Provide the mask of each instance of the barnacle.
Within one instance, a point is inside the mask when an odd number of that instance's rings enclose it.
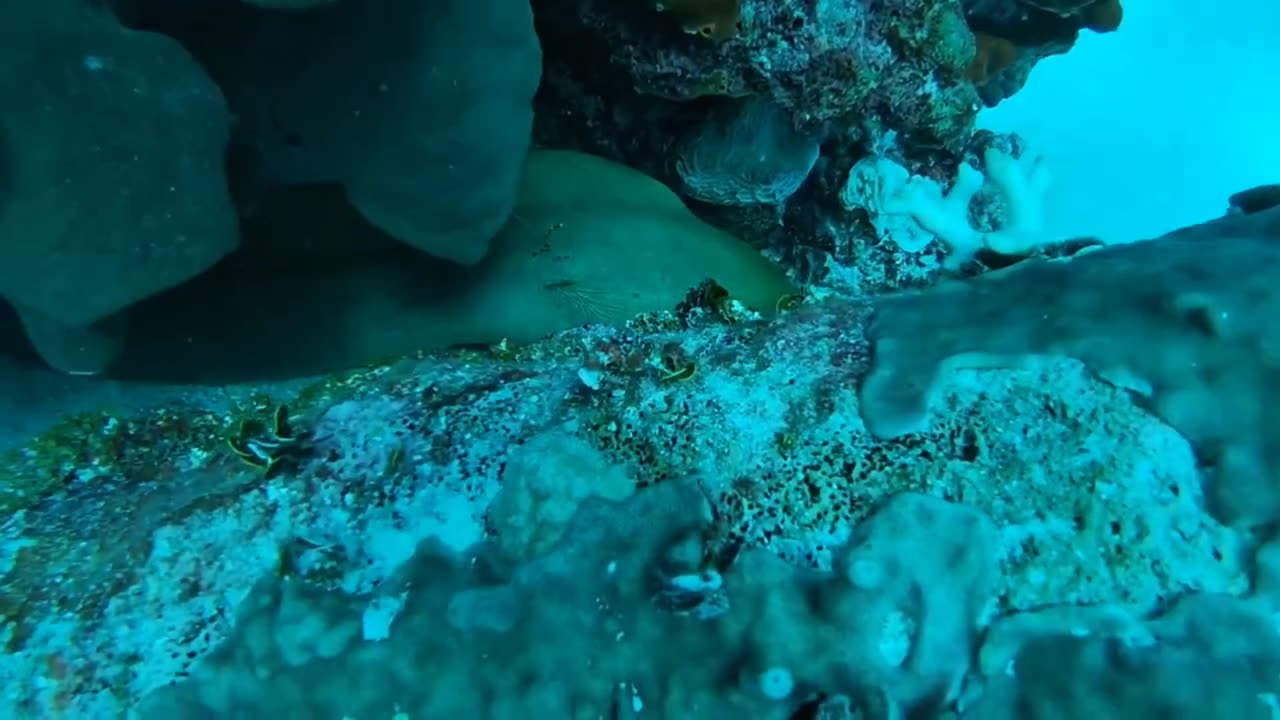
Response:
[[[686,616],[701,620],[711,619],[720,616],[729,609],[729,598],[724,588],[722,576],[716,570],[703,570],[703,571],[663,578],[662,588],[653,598],[655,605],[664,611],[679,616]]]
[[[245,419],[240,422],[235,433],[227,438],[228,447],[245,463],[263,470],[265,475],[270,476],[305,455],[307,434],[296,432],[292,426],[287,406],[279,405],[273,414],[270,425],[257,419]]]
[[[659,363],[664,374],[660,377],[661,382],[683,382],[692,379],[696,374],[696,363],[689,358],[679,343],[669,343],[660,350]]]
[[[709,307],[714,310],[719,317],[729,324],[733,324],[735,320],[731,312],[732,298],[730,294],[724,287],[713,281],[709,281],[703,285],[703,302]]]
[[[775,314],[780,314],[791,311],[799,307],[805,300],[804,294],[794,293],[784,295],[779,297],[775,305]]]
[[[684,382],[692,379],[696,374],[696,364],[691,361],[689,363],[678,368],[670,370],[659,379],[663,382]]]
[[[713,281],[709,281],[704,287],[702,300],[705,305],[715,312],[716,316],[729,325],[734,325],[745,320],[759,319],[758,312],[754,309],[746,306],[735,298],[724,288]]]

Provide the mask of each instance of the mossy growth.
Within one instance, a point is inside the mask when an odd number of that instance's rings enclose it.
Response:
[[[292,414],[306,424],[331,404],[360,393],[387,372],[390,366],[380,365],[327,377],[281,399],[267,392],[252,392],[238,399],[227,393],[228,402],[217,408],[179,404],[125,411],[103,409],[68,415],[21,446],[0,453],[0,517],[7,517],[57,493],[100,480],[132,482],[163,481],[184,469],[216,462],[239,462],[227,442],[244,423],[271,422],[273,412],[287,401]]]
[[[64,418],[23,446],[0,455],[0,516],[6,516],[59,492],[104,476],[124,476],[146,480],[156,479],[180,460],[200,461],[200,449],[214,449],[225,432],[226,418],[221,414],[199,409],[174,407],[127,414],[118,414],[103,410],[72,415]]]

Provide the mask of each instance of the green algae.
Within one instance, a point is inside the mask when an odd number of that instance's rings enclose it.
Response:
[[[193,409],[172,409],[162,408],[127,415],[106,410],[79,413],[65,417],[21,447],[0,455],[0,516],[6,517],[51,495],[102,476],[136,476],[140,470],[147,476],[173,463],[175,450],[197,451],[201,448],[212,448],[225,429],[225,420],[220,414]]]
[[[122,411],[106,408],[66,415],[24,444],[0,454],[0,518],[7,518],[56,494],[99,480],[134,482],[163,481],[167,474],[232,456],[225,440],[242,422],[269,417],[272,410],[285,402],[295,414],[311,420],[331,404],[355,395],[375,384],[391,365],[383,364],[326,377],[279,398],[266,390],[251,391],[237,399],[229,393],[219,409],[184,403]]]

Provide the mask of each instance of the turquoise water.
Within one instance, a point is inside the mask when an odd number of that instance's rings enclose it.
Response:
[[[0,9],[0,720],[142,718],[844,720],[1240,720],[1280,716],[1280,545],[1280,417],[1272,396],[1280,376],[1279,103],[1269,96],[1280,16],[1269,7],[1221,9],[1114,0],[671,0],[195,0],[53,0]]]

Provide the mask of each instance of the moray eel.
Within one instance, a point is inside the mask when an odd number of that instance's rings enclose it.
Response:
[[[309,246],[332,246],[319,233],[339,234],[348,247],[375,245],[384,249],[347,258],[311,260],[298,269],[281,262],[278,246],[270,250],[273,262],[241,262],[250,269],[230,267],[169,294],[134,310],[130,342],[115,375],[156,380],[220,383],[320,374],[422,350],[508,341],[521,344],[582,324],[620,324],[639,314],[674,308],[697,284],[712,278],[743,304],[772,316],[780,298],[798,292],[782,269],[742,241],[697,219],[668,186],[626,166],[577,152],[536,149],[528,156],[516,209],[491,246],[490,256],[472,269],[422,256],[377,234],[354,219],[312,217],[335,209],[304,192],[294,200],[294,214],[309,213]],[[294,226],[276,221],[265,234],[273,246],[283,241],[281,228]]]
[[[642,313],[674,308],[696,285],[711,278],[746,305],[772,316],[781,297],[797,292],[781,268],[742,241],[697,219],[670,188],[634,169],[593,156],[568,151],[540,150],[529,155],[519,199],[513,216],[495,240],[489,261],[482,264],[474,287],[460,296],[444,316],[457,320],[450,334],[460,342],[530,341],[566,328],[590,323],[620,324]]]

